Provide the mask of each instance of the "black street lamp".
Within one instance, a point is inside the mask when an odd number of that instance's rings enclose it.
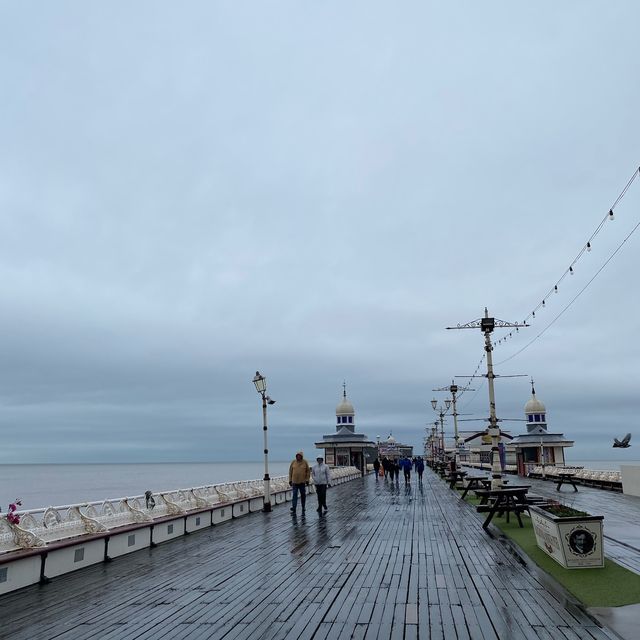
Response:
[[[270,478],[268,468],[268,446],[267,433],[268,429],[267,418],[267,405],[274,405],[276,400],[272,400],[266,393],[266,378],[257,371],[252,381],[253,381],[257,391],[262,397],[263,419],[264,449],[264,464],[265,468],[264,479],[264,497],[263,512],[271,512]]]

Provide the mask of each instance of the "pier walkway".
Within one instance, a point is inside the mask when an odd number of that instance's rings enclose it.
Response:
[[[371,476],[340,485],[328,492],[329,513],[320,517],[315,510],[315,495],[308,500],[306,517],[292,516],[287,505],[277,506],[271,514],[255,513],[112,561],[58,577],[49,585],[28,587],[0,598],[0,636],[17,640],[233,639],[326,638],[539,639],[605,639],[618,637],[602,627],[537,573],[526,568],[508,547],[482,530],[480,516],[428,469],[421,487],[413,477],[411,486],[395,485]]]

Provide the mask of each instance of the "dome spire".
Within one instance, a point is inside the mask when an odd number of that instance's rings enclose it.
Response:
[[[545,431],[547,430],[546,413],[546,407],[536,396],[533,377],[530,380],[532,396],[525,405],[524,410],[527,421],[527,433],[534,431],[539,427]]]
[[[348,399],[346,393],[346,381],[343,381],[343,395],[336,409],[336,428],[338,432],[344,427],[353,432],[355,424],[355,413],[353,405]]]

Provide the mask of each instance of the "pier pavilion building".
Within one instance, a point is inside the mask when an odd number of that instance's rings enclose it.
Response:
[[[404,457],[411,458],[413,457],[413,446],[397,442],[394,436],[390,433],[387,439],[379,442],[378,445],[378,457],[385,457],[393,459],[396,459]]]
[[[512,445],[515,449],[518,474],[526,476],[530,468],[537,465],[548,466],[563,466],[565,462],[564,448],[573,447],[574,441],[568,440],[560,433],[549,433],[546,415],[546,407],[536,396],[533,380],[531,380],[532,392],[531,397],[525,405],[524,410],[527,422],[527,432],[517,436],[512,440]]]
[[[343,395],[336,409],[336,429],[335,433],[324,435],[322,441],[315,443],[316,448],[323,450],[326,464],[330,466],[354,466],[360,469],[363,476],[366,472],[368,463],[373,462],[377,454],[376,443],[370,441],[366,435],[355,432],[355,411],[353,405],[346,396],[346,383],[343,383]]]

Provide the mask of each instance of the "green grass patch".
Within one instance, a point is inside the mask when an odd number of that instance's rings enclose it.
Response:
[[[512,513],[508,524],[504,517],[494,517],[492,523],[521,548],[524,553],[539,567],[550,575],[568,591],[587,607],[615,607],[640,603],[640,576],[605,557],[605,568],[589,569],[565,569],[538,547],[530,518],[522,516],[524,527],[520,528],[516,518]],[[477,506],[481,500],[470,492],[464,500],[473,506]]]
[[[524,527],[520,528],[516,519],[512,513],[509,524],[504,517],[494,517],[492,523],[519,546],[532,561],[552,577],[587,607],[615,607],[640,603],[640,576],[605,558],[605,568],[583,569],[565,569],[538,547],[531,522],[528,517],[522,517]]]

